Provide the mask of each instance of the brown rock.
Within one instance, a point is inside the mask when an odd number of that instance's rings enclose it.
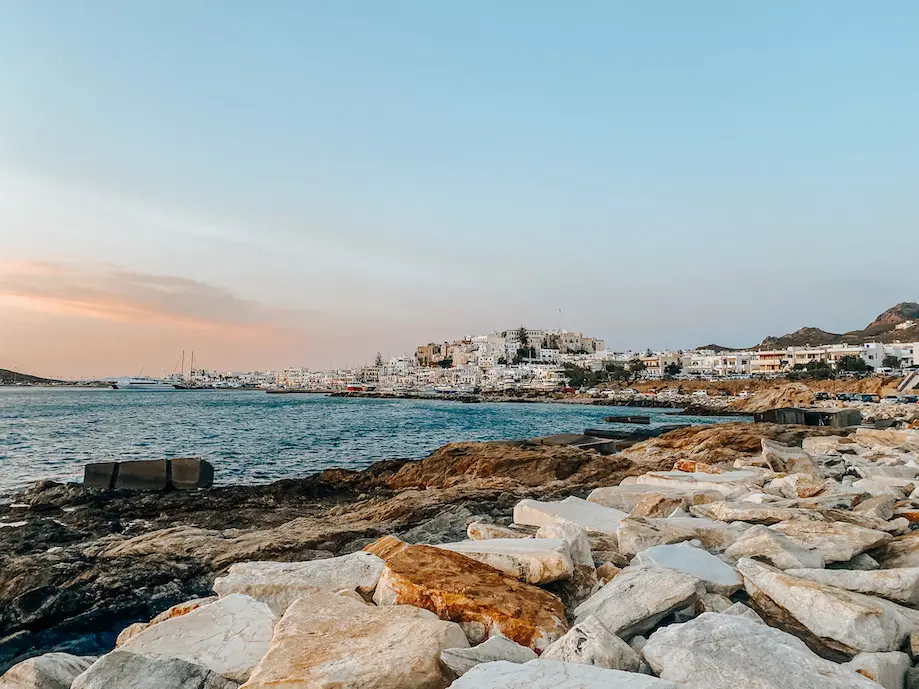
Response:
[[[601,586],[604,586],[617,576],[622,570],[620,567],[608,562],[603,564],[596,568],[596,572],[598,580]]]
[[[683,459],[676,462],[673,467],[673,470],[689,472],[699,472],[713,474],[718,474],[723,473],[723,470],[715,466],[700,461]]]
[[[377,556],[384,560],[384,561],[397,554],[409,546],[406,542],[393,535],[386,535],[364,547],[362,550]]]
[[[650,494],[641,498],[629,514],[630,516],[660,518],[669,516],[672,512],[683,505],[683,497],[669,497],[659,494]]]
[[[459,623],[472,644],[480,643],[495,633],[499,633],[522,645],[541,651],[567,631],[564,606],[557,597],[537,587],[522,583],[489,566],[453,552],[422,545],[407,546],[388,559],[373,599],[379,605],[412,605],[432,611],[442,619]]]

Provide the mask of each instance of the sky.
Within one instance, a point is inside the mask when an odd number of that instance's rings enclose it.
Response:
[[[521,326],[579,330],[617,349],[692,347],[712,342],[744,347],[808,324],[837,332],[858,329],[898,301],[919,301],[919,4],[911,0],[739,3],[732,0],[447,2],[140,0],[0,0],[0,367],[65,378],[172,372],[183,349],[205,367],[227,370],[344,366],[411,352],[417,344]]]

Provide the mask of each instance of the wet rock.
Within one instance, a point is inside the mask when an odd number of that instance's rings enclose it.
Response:
[[[523,500],[514,507],[514,523],[540,527],[561,521],[574,524],[587,530],[610,534],[617,533],[620,520],[626,517],[625,513],[574,497],[568,497],[558,502],[541,502],[533,500]]]
[[[436,516],[403,532],[400,537],[407,542],[414,544],[438,544],[460,540],[466,534],[468,525],[481,519],[481,515],[474,515],[468,508],[461,506],[452,506]]]
[[[203,666],[230,680],[244,682],[267,651],[277,619],[268,606],[242,594],[233,594],[183,615],[160,622],[139,633],[122,646],[120,650],[160,659],[176,658]]]
[[[72,689],[188,689],[237,689],[239,683],[228,680],[200,665],[193,664],[176,658],[157,659],[119,650],[105,655],[73,681]]]
[[[744,532],[743,536],[728,547],[724,554],[729,561],[734,562],[744,557],[763,559],[779,569],[802,568],[823,568],[825,563],[821,551],[805,548],[783,534],[758,524]]]
[[[788,575],[847,590],[880,597],[909,606],[919,606],[919,568],[902,568],[897,569],[866,571],[811,569],[787,569]]]
[[[338,557],[304,562],[265,562],[261,561],[238,563],[231,566],[226,576],[216,579],[213,590],[222,598],[232,594],[244,594],[268,605],[277,616],[283,615],[289,605],[304,594],[320,590],[354,590],[369,599],[376,587],[384,566],[383,559],[366,552],[358,552]]]
[[[723,522],[698,518],[680,518],[654,519],[638,517],[629,517],[621,522],[618,537],[620,554],[630,559],[640,552],[654,546],[673,544],[691,540],[698,540],[703,548],[711,552],[722,552],[741,536],[742,529]]]
[[[570,578],[574,567],[565,540],[558,538],[545,538],[515,539],[491,539],[479,541],[470,540],[453,543],[442,544],[437,547],[452,551],[491,566],[521,581],[533,584],[543,584]]]
[[[678,571],[645,566],[630,566],[622,571],[618,576],[574,610],[576,621],[581,622],[589,616],[596,617],[608,631],[626,640],[632,636],[643,633],[651,629],[669,613],[693,604],[705,591],[703,585],[697,578]]]
[[[374,596],[374,601],[382,606],[407,604],[430,610],[442,619],[458,622],[472,644],[480,643],[493,634],[500,634],[539,652],[567,631],[564,606],[557,597],[534,586],[520,582],[489,566],[454,552],[428,546],[409,546],[388,559]]]
[[[70,689],[73,680],[96,660],[94,657],[82,657],[64,653],[50,653],[25,660],[15,665],[0,677],[0,689]]]
[[[479,665],[451,685],[451,689],[597,689],[604,687],[619,689],[678,689],[672,682],[640,674],[551,660],[536,659],[521,665],[501,661]]]
[[[245,689],[273,689],[280,686],[305,687],[312,689],[368,689],[376,687],[398,687],[402,689],[441,689],[450,681],[440,662],[441,652],[448,648],[461,648],[469,645],[459,625],[439,620],[429,612],[410,606],[377,607],[326,592],[319,592],[300,599],[290,606],[275,628],[270,648],[244,685]]]
[[[595,617],[589,615],[573,627],[563,636],[551,644],[542,654],[540,658],[633,672],[638,672],[639,656],[626,642],[609,632]]]
[[[520,645],[502,636],[498,635],[490,637],[482,643],[473,647],[449,648],[441,652],[441,661],[457,675],[461,676],[479,664],[498,661],[505,661],[515,663],[525,663],[538,657],[532,649]]]
[[[748,594],[757,602],[764,595],[792,616],[818,638],[830,640],[843,652],[854,654],[861,651],[877,652],[897,650],[912,630],[919,629],[919,612],[880,598],[851,592],[792,576],[770,566],[744,558],[736,566],[743,576]]]
[[[860,653],[845,665],[860,674],[875,682],[886,689],[903,689],[907,671],[911,666],[911,661],[907,654],[899,652],[890,652],[886,653]]]
[[[864,552],[886,544],[891,541],[891,536],[884,532],[842,522],[787,521],[777,524],[769,528],[787,537],[803,548],[819,552],[827,563],[846,561]]]
[[[708,689],[878,689],[876,684],[847,668],[817,656],[800,640],[782,631],[741,616],[730,616],[714,613],[706,613],[687,623],[665,627],[652,635],[641,653],[660,678]]]
[[[742,588],[744,580],[735,569],[715,556],[702,549],[683,543],[684,544],[658,546],[650,548],[638,554],[632,564],[654,566],[680,571],[695,577],[703,583],[707,591],[729,596]]]

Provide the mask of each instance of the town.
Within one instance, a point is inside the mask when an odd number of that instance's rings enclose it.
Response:
[[[919,342],[843,344],[735,351],[706,349],[638,352],[608,350],[603,340],[567,330],[544,330],[523,327],[487,334],[472,336],[450,342],[419,345],[413,354],[384,359],[379,353],[374,362],[355,367],[327,370],[293,367],[277,371],[224,373],[195,369],[183,380],[193,385],[216,387],[252,387],[323,392],[348,391],[443,394],[517,390],[548,391],[581,387],[607,381],[633,383],[643,379],[707,379],[712,380],[816,374],[826,371],[889,375],[913,374],[919,366]]]

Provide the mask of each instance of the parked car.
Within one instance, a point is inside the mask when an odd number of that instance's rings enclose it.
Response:
[[[830,397],[829,393],[825,392],[818,392],[816,393],[815,394],[815,400],[820,401],[825,401],[830,399]]]

